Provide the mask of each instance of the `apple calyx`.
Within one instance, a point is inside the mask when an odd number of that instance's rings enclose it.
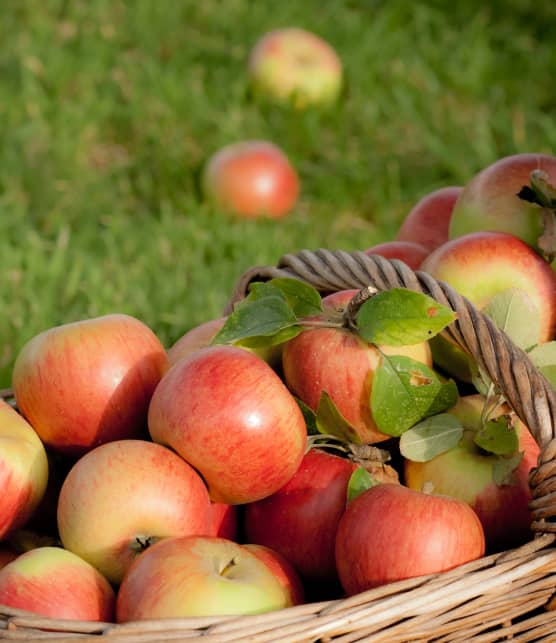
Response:
[[[537,240],[537,245],[546,261],[550,264],[556,257],[556,187],[549,182],[547,173],[539,169],[535,169],[530,174],[530,186],[523,186],[517,195],[521,199],[540,206],[543,220],[543,231]]]

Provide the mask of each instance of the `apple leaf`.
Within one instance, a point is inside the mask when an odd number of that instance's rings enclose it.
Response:
[[[407,459],[418,462],[426,462],[456,446],[463,436],[463,425],[454,415],[447,413],[439,413],[418,423],[401,435],[399,445],[401,454]]]
[[[351,502],[355,498],[370,488],[380,484],[364,467],[360,466],[351,474],[347,487],[347,503]]]
[[[361,445],[361,441],[356,431],[351,425],[343,416],[337,408],[329,394],[325,391],[323,391],[319,400],[316,416],[316,424],[320,433],[331,435],[344,442],[349,442]]]
[[[254,283],[248,296],[236,306],[235,310],[228,316],[223,326],[213,339],[212,344],[221,344],[232,343],[256,336],[272,336],[286,328],[296,325],[298,320],[282,292],[269,283]]]
[[[538,343],[540,335],[540,317],[538,308],[526,291],[516,288],[511,288],[495,294],[485,306],[484,311],[495,323],[501,329],[512,339],[515,344],[525,350],[529,349]]]
[[[297,317],[305,317],[317,315],[322,312],[322,301],[319,292],[314,288],[308,284],[297,279],[289,278],[274,278],[268,283],[281,291],[292,310]]]
[[[299,398],[295,397],[295,399],[300,409],[305,420],[308,435],[317,435],[321,433],[317,427],[316,414],[311,407],[310,407]]]
[[[500,416],[498,418],[485,422],[481,429],[477,431],[474,437],[475,444],[485,451],[499,455],[511,455],[516,453],[518,449],[518,437],[514,426],[512,426],[507,416]]]
[[[518,452],[513,455],[508,457],[500,456],[493,466],[493,480],[497,486],[508,485],[512,484],[513,480],[513,473],[520,463],[524,454],[523,452]]]
[[[250,336],[233,342],[237,345],[249,348],[260,348],[274,346],[281,344],[295,337],[303,331],[303,327],[299,325],[294,325],[282,329],[272,335],[266,335]]]
[[[395,346],[412,345],[430,339],[456,319],[456,313],[450,309],[440,304],[427,295],[402,288],[396,288],[376,294],[366,301],[361,307],[357,316],[357,327],[362,338],[371,343]]]
[[[552,386],[552,387],[556,389],[556,341],[549,341],[535,346],[528,354],[532,362],[537,368],[548,380]]]
[[[380,431],[390,436],[397,437],[425,418],[442,412],[453,406],[458,398],[457,386],[453,380],[442,381],[434,371],[424,364],[405,356],[383,356],[382,362],[375,372],[371,394],[371,410],[375,421]]]

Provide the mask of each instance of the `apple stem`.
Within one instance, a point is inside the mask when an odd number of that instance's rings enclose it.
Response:
[[[229,560],[220,571],[220,575],[225,576],[232,569],[237,565],[239,561],[237,556],[235,556]]]
[[[350,301],[346,307],[343,316],[343,327],[355,330],[357,329],[356,318],[360,308],[365,302],[373,296],[378,293],[378,290],[372,286],[368,286],[358,291]]]
[[[136,536],[130,547],[132,550],[138,553],[141,553],[159,540],[159,538],[152,536]]]

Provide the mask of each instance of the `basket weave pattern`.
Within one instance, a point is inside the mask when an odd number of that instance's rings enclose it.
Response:
[[[556,641],[556,611],[551,611],[551,600],[556,588],[556,441],[556,393],[527,357],[492,321],[450,287],[425,273],[411,270],[402,262],[356,252],[317,250],[284,255],[276,266],[259,266],[246,271],[238,281],[225,311],[229,312],[247,294],[250,283],[278,277],[301,278],[324,294],[344,289],[375,287],[380,291],[402,286],[426,294],[457,312],[457,319],[444,332],[481,365],[519,417],[530,429],[541,449],[539,464],[530,477],[533,516],[531,541],[522,547],[485,557],[444,573],[394,583],[347,598],[302,605],[254,616],[175,619],[117,624],[51,620],[0,605],[0,638],[14,640],[53,640],[74,641],[101,636],[116,643],[131,641],[160,641],[200,639],[208,643],[249,642],[336,642],[368,641],[389,643],[417,641],[460,642],[474,641],[483,643],[507,640],[532,641]]]

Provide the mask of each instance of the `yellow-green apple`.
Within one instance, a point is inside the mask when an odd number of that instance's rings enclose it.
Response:
[[[306,329],[294,338],[283,344],[283,369],[284,379],[291,392],[316,412],[323,391],[328,394],[339,411],[355,430],[362,443],[374,443],[389,439],[389,436],[379,431],[371,414],[370,399],[374,374],[383,359],[382,355],[405,355],[425,364],[430,367],[432,363],[431,353],[428,342],[399,347],[382,346],[378,347],[368,343],[349,330],[325,327]],[[336,292],[322,298],[323,316],[330,315],[330,311],[342,311],[358,291],[350,289]]]
[[[547,154],[533,153],[521,153],[499,158],[478,172],[464,187],[454,206],[450,222],[449,231],[450,238],[455,238],[473,232],[484,230],[500,231],[513,234],[538,250],[539,246],[538,241],[543,232],[543,215],[539,206],[522,199],[518,195],[522,187],[530,185],[530,175],[533,170],[540,170],[546,173],[548,180],[551,184],[556,184],[556,157]]]
[[[58,521],[59,535],[63,546],[94,565],[113,583],[117,584],[136,556],[156,541],[163,538],[210,533],[212,526],[211,509],[207,490],[200,476],[186,461],[166,447],[146,440],[121,440],[107,443],[88,452],[73,465],[61,488],[58,505]]]
[[[169,446],[198,470],[208,486],[211,499],[215,502],[239,504],[253,501],[272,494],[286,483],[295,473],[305,452],[307,435],[304,417],[295,399],[277,374],[263,359],[244,349],[227,345],[216,345],[199,350],[175,364],[164,376],[154,392],[149,409],[149,430],[154,441]]]
[[[214,153],[207,161],[202,173],[202,188],[205,198],[216,207],[223,211],[242,218],[253,219],[263,217],[276,219],[285,217],[297,203],[300,189],[299,178],[296,170],[282,149],[277,145],[269,141],[259,140],[244,140],[224,146]]]
[[[266,612],[283,608],[290,605],[287,589],[262,560],[243,546],[227,539],[205,536],[166,539],[152,546],[137,558],[124,577],[117,593],[116,620],[120,622],[149,619],[222,615],[240,615]]]
[[[21,348],[14,365],[12,383],[17,406],[36,431],[45,445],[54,450],[77,456],[98,445],[111,440],[145,436],[147,409],[153,391],[168,365],[166,351],[155,333],[140,320],[125,314],[111,314],[52,327],[36,335]]]
[[[497,294],[508,289],[519,289],[526,293],[538,310],[540,318],[540,330],[539,343],[553,339],[556,322],[556,276],[550,265],[526,243],[512,234],[494,231],[479,231],[451,239],[432,251],[422,264],[421,270],[427,272],[437,279],[447,283],[481,309]]]
[[[452,496],[466,502],[474,509],[482,523],[485,533],[487,551],[499,551],[522,544],[531,538],[530,528],[532,517],[529,507],[531,495],[528,479],[531,469],[536,466],[540,449],[527,427],[516,419],[516,430],[518,434],[518,450],[524,454],[507,479],[496,483],[495,472],[501,461],[499,457],[480,448],[474,441],[474,436],[481,426],[481,418],[485,401],[479,394],[461,396],[455,406],[448,411],[459,419],[464,427],[464,434],[458,445],[426,462],[404,461],[404,475],[406,485],[416,490],[429,489],[431,493]],[[509,411],[506,406],[501,406],[492,415],[493,419]]]
[[[246,543],[243,546],[255,555],[267,565],[274,575],[279,581],[287,593],[288,597],[288,605],[298,605],[304,603],[305,599],[305,593],[302,581],[296,569],[287,558],[278,552],[268,547],[258,544]]]
[[[212,527],[208,535],[212,535],[236,541],[239,535],[238,512],[238,506],[224,503],[210,502],[211,507]]]
[[[115,593],[109,582],[98,570],[75,554],[60,547],[38,547],[20,555],[0,570],[0,604],[29,611],[49,618],[109,622],[114,621],[115,605]]]
[[[467,503],[447,496],[430,495],[395,484],[381,484],[368,489],[350,501],[339,522],[335,548],[337,568],[341,583],[346,593],[351,595],[395,581],[446,571],[483,556],[485,551],[485,540],[482,526],[476,514]]]
[[[337,526],[346,506],[348,482],[357,465],[345,458],[313,448],[306,453],[297,472],[282,488],[267,498],[245,505],[243,518],[246,542],[266,545],[286,557],[294,566],[304,580],[327,582],[337,581],[334,547]]]
[[[446,186],[433,191],[427,194],[416,203],[402,221],[398,229],[395,240],[413,242],[425,247],[429,252],[449,239],[449,226],[455,202],[463,190],[463,186]]]
[[[415,242],[402,240],[390,240],[370,247],[364,250],[365,254],[370,255],[378,255],[388,259],[397,259],[402,261],[408,265],[412,270],[417,270],[428,254],[427,248]]]
[[[0,400],[0,539],[27,523],[42,500],[47,486],[49,471],[46,450],[39,437],[30,424],[9,404],[4,399]]]
[[[211,345],[213,339],[223,326],[227,318],[225,316],[208,320],[188,330],[171,345],[167,352],[170,366],[174,365],[178,360],[188,355],[194,351]],[[276,346],[245,348],[246,350],[250,350],[266,361],[274,368],[278,368],[281,362],[281,344],[274,345]]]
[[[311,106],[328,106],[336,101],[342,88],[343,78],[342,62],[334,48],[320,36],[298,27],[290,27],[273,30],[263,35],[251,50],[248,63],[248,71],[252,87],[256,94],[278,102],[291,104],[296,108],[302,109]]]

